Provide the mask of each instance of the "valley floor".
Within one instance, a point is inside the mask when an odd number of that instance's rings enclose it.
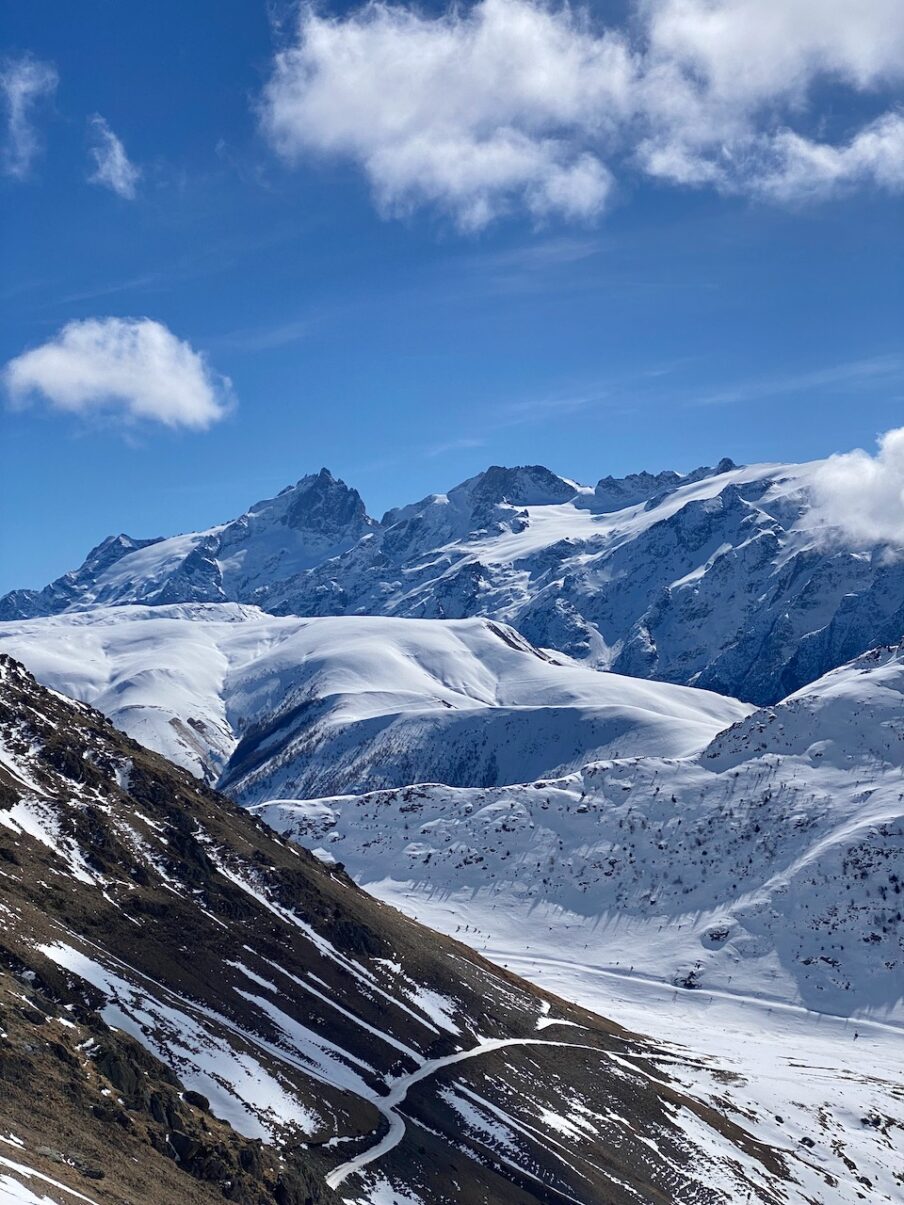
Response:
[[[367,884],[368,890],[424,923],[467,943],[492,960],[555,994],[650,1037],[661,1044],[660,1068],[690,1093],[731,1114],[751,1133],[785,1153],[795,1184],[775,1184],[775,1201],[840,1205],[861,1201],[898,1203],[904,1194],[904,1037],[901,1027],[874,1020],[833,1017],[788,1004],[732,993],[679,988],[636,974],[573,957],[559,934],[502,932],[494,915],[492,934],[480,904],[471,909],[460,899],[429,898],[405,884],[386,880]]]

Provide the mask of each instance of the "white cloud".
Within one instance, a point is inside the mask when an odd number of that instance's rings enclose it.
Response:
[[[653,0],[648,9],[649,56],[653,62],[672,64],[714,99],[745,109],[789,95],[803,96],[814,77],[823,75],[860,89],[900,79],[904,70],[904,22],[898,0]]]
[[[868,544],[885,541],[900,547],[904,542],[904,427],[885,432],[878,442],[878,452],[873,455],[860,449],[830,457],[818,470],[812,484],[814,507],[813,519],[857,542]]]
[[[636,147],[635,161],[649,174],[674,184],[715,187],[725,192],[746,193],[777,201],[818,200],[849,184],[870,184],[896,191],[904,186],[901,172],[893,168],[900,119],[893,111],[853,133],[846,146],[814,141],[794,128],[792,122],[820,123],[811,101],[814,86],[832,84],[857,92],[878,95],[904,80],[904,7],[896,0],[653,0],[648,8],[644,65],[638,84],[643,133]]]
[[[116,135],[102,116],[95,114],[88,120],[94,143],[89,150],[95,164],[95,170],[89,177],[89,181],[108,188],[124,199],[134,199],[138,180],[140,176],[140,169],[130,162],[122,142]]]
[[[904,191],[904,115],[889,112],[864,128],[846,145],[836,146],[809,140],[790,130],[779,131],[771,143],[770,154],[774,166],[764,169],[754,183],[759,192],[778,200],[797,200],[818,199],[859,184],[869,184],[893,192]]]
[[[604,29],[585,12],[539,0],[479,0],[471,7],[429,16],[394,4],[374,3],[339,18],[320,17],[310,6],[302,10],[293,42],[278,54],[261,103],[262,128],[275,150],[290,163],[314,154],[348,159],[364,170],[382,212],[393,215],[427,203],[450,213],[462,228],[476,229],[513,208],[535,216],[587,220],[601,213],[613,188],[613,165],[643,172],[666,182],[752,195],[777,202],[819,199],[853,184],[904,190],[900,160],[901,116],[892,109],[850,133],[841,145],[812,138],[821,116],[813,108],[817,85],[832,85],[889,103],[886,93],[904,78],[904,4],[899,0],[637,0],[624,27]]]
[[[39,140],[33,124],[33,113],[39,102],[53,94],[59,81],[54,65],[27,55],[20,58],[5,60],[0,68],[0,85],[6,116],[6,137],[3,152],[3,168],[6,174],[20,180],[26,179],[39,148]]]
[[[452,212],[462,227],[479,228],[515,204],[540,217],[559,212],[574,219],[592,217],[604,207],[611,177],[597,152],[627,113],[633,67],[621,37],[591,33],[585,23],[565,10],[554,12],[528,0],[483,0],[474,7],[431,18],[400,7],[374,4],[343,19],[324,19],[309,9],[302,13],[296,43],[278,55],[263,99],[262,126],[275,149],[290,162],[309,152],[351,157],[369,177],[381,208],[396,213],[430,201]],[[593,127],[594,149],[584,144],[588,123]]]
[[[173,428],[205,429],[225,415],[231,400],[231,382],[213,372],[202,355],[160,323],[147,318],[125,319],[111,317],[70,322],[53,339],[16,357],[4,367],[4,382],[14,404],[22,405],[40,395],[55,409],[78,414],[111,413],[126,420],[152,420]]]

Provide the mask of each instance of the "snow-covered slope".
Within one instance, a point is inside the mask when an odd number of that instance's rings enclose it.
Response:
[[[540,466],[506,468],[495,466],[448,491],[388,512],[379,523],[366,516],[360,496],[323,470],[221,528],[142,544],[120,535],[95,548],[83,566],[40,592],[18,590],[0,600],[0,618],[17,619],[106,604],[240,601],[285,615],[371,614],[421,618],[490,617],[513,625],[535,645],[634,676],[700,686],[759,704],[774,702],[870,647],[896,640],[904,633],[904,560],[883,545],[855,544],[823,529],[811,504],[811,481],[820,464],[737,466],[727,460],[688,474],[643,472],[583,487]]]
[[[457,925],[472,925],[509,949],[632,971],[681,986],[732,992],[798,1004],[823,1012],[904,1018],[904,650],[899,646],[869,653],[771,709],[755,712],[714,739],[705,751],[691,758],[630,757],[599,762],[572,776],[493,790],[454,790],[434,785],[308,802],[277,802],[259,810],[268,822],[304,842],[326,847],[364,886],[435,921],[431,900],[452,908]]]
[[[679,756],[700,750],[717,732],[747,714],[749,707],[712,693],[606,674],[539,652],[512,629],[487,620],[432,621],[371,617],[279,618],[235,604],[100,608],[37,620],[0,624],[0,648],[23,660],[43,683],[94,705],[130,735],[248,802],[279,795],[308,796],[427,781],[485,787],[576,769],[592,757],[647,754]]]

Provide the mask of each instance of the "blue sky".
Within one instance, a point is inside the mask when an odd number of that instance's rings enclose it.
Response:
[[[17,63],[44,64],[57,82],[39,81],[21,126],[9,129],[0,201],[3,232],[1,362],[50,345],[74,321],[150,318],[203,358],[207,409],[167,426],[147,391],[142,415],[110,385],[66,393],[67,361],[27,360],[0,418],[4,449],[1,589],[45,584],[114,530],[142,536],[194,529],[228,518],[322,464],[359,488],[372,514],[454,484],[491,463],[542,463],[577,479],[711,462],[808,459],[872,443],[904,413],[902,181],[895,164],[904,58],[880,0],[851,8],[886,25],[850,62],[853,26],[839,26],[834,48],[806,49],[814,3],[786,0],[800,24],[780,36],[804,47],[776,76],[739,88],[732,58],[751,37],[725,28],[693,50],[693,118],[667,119],[652,81],[688,73],[688,36],[665,24],[642,36],[653,49],[639,68],[630,8],[597,3],[583,26],[548,10],[525,44],[509,45],[529,4],[497,0],[490,18],[468,8],[452,23],[437,6],[410,20],[396,11],[377,28],[353,8],[321,8],[316,19],[250,0],[212,5],[36,2],[6,7],[2,43],[7,84]],[[525,87],[475,89],[466,71],[507,79],[521,55],[528,83],[546,76],[554,42],[554,68],[579,81],[568,108]],[[122,145],[126,168],[104,156],[105,179],[91,147],[110,150],[104,129]],[[430,63],[450,50],[457,69],[434,84]],[[349,49],[361,46],[365,77],[344,79]]]

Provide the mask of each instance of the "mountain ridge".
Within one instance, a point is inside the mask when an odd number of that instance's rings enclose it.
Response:
[[[44,684],[95,705],[132,736],[246,803],[278,793],[306,796],[352,790],[359,785],[401,786],[424,777],[457,785],[491,785],[578,768],[591,757],[646,752],[678,754],[701,748],[717,731],[747,713],[748,707],[708,692],[605,674],[537,650],[513,629],[488,619],[420,620],[363,616],[276,618],[247,605],[223,603],[146,607],[111,607],[0,626],[0,647],[24,660]]]
[[[420,618],[488,617],[515,626],[533,645],[630,676],[703,687],[759,705],[773,703],[876,644],[897,640],[904,631],[904,561],[882,542],[857,544],[820,528],[810,488],[820,464],[737,466],[727,459],[689,473],[638,473],[584,487],[541,466],[493,466],[444,493],[387,512],[380,522],[368,516],[359,494],[324,469],[251,508],[236,520],[198,533],[143,542],[115,536],[95,548],[83,566],[39,591],[13,591],[0,599],[0,617],[8,621],[105,605],[233,601],[254,604],[274,614],[308,616],[364,614]]]

